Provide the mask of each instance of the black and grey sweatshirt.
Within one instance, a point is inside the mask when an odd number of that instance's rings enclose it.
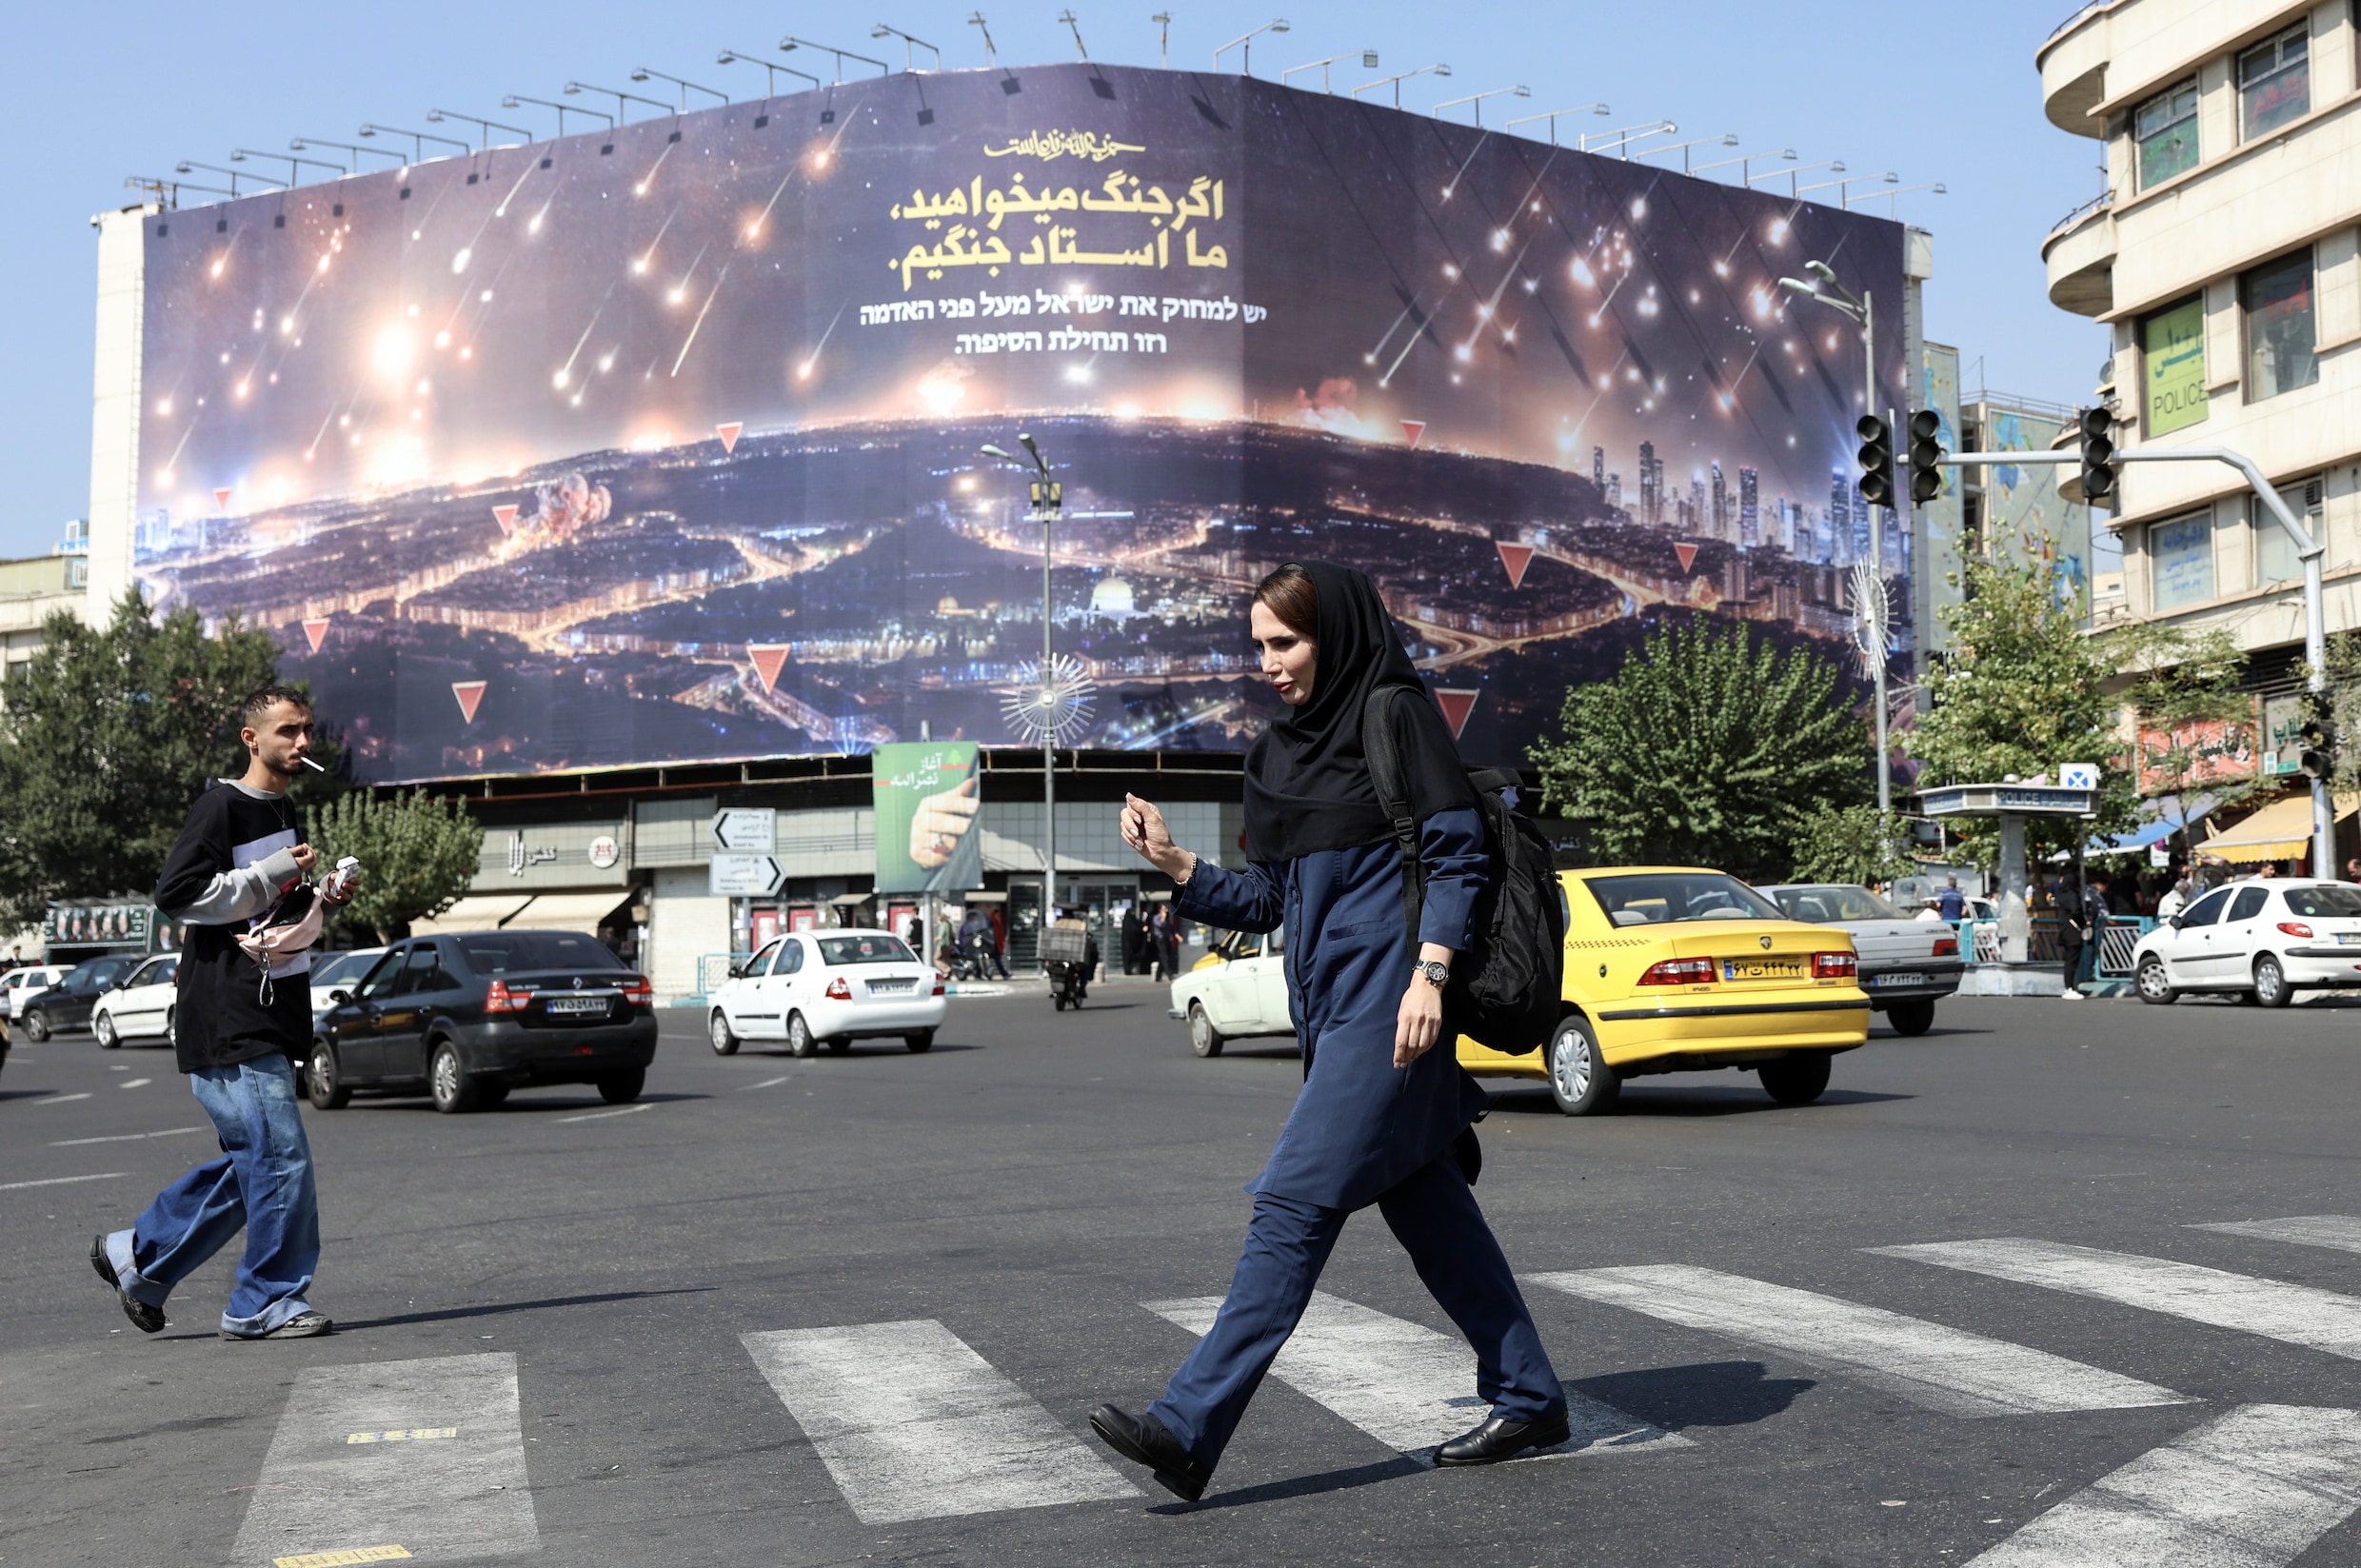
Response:
[[[315,895],[306,883],[291,852],[301,840],[296,810],[287,798],[226,779],[216,781],[195,804],[163,870],[154,899],[162,913],[189,926],[176,978],[175,1045],[179,1070],[192,1073],[281,1053],[299,1058],[308,1049],[311,1032],[309,953],[297,953],[271,969],[268,1005],[262,999],[263,969],[236,944],[236,934],[265,923],[283,923],[297,918]]]

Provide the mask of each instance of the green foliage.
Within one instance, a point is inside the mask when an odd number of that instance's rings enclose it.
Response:
[[[1796,846],[1794,877],[1799,881],[1869,884],[1909,875],[1916,866],[1906,851],[1906,833],[1899,819],[1878,812],[1874,804],[1825,805],[1806,818]]]
[[[1614,679],[1570,689],[1560,711],[1565,739],[1536,744],[1530,755],[1543,777],[1545,802],[1583,830],[1593,854],[1602,862],[1691,863],[1717,867],[1757,881],[1785,876],[1805,824],[1824,808],[1856,803],[1872,792],[1872,742],[1863,717],[1842,699],[1837,665],[1806,647],[1784,651],[1744,625],[1696,625],[1674,626],[1649,636]]]
[[[0,917],[20,925],[38,923],[49,902],[69,898],[144,897],[150,892],[192,803],[213,778],[242,774],[247,766],[238,705],[248,692],[276,679],[279,645],[270,635],[229,621],[209,637],[199,615],[186,608],[156,621],[135,591],[127,593],[103,629],[61,610],[44,624],[42,649],[9,674],[0,720]],[[337,746],[325,736],[314,750],[331,773],[299,780],[293,799],[303,804],[336,793]]]
[[[2322,705],[2335,740],[2336,764],[2331,786],[2340,795],[2361,789],[2361,632],[2348,631],[2327,638],[2325,645],[2325,689]]]
[[[390,942],[402,923],[432,917],[448,908],[466,889],[479,867],[484,830],[456,801],[436,801],[423,789],[379,798],[358,790],[306,814],[307,833],[320,855],[323,872],[347,854],[363,863],[360,890],[338,918],[369,926],[380,942]]]
[[[2276,785],[2258,777],[2240,780],[2209,778],[2204,767],[2215,752],[2217,726],[2254,719],[2254,698],[2240,688],[2246,662],[2230,631],[2217,627],[2200,635],[2166,625],[2141,623],[2112,634],[2104,644],[2113,662],[2132,681],[2124,696],[2137,722],[2136,763],[2143,771],[2160,775],[2173,794],[2184,798],[2191,785],[2199,784],[2225,805],[2235,805]],[[2187,857],[2192,847],[2185,823],[2177,827],[2180,856]]]

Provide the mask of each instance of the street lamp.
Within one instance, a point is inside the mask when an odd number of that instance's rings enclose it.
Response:
[[[176,165],[175,173],[185,173],[198,169],[228,176],[230,181],[230,196],[234,199],[240,194],[236,183],[242,174],[250,181],[261,181],[268,189],[283,190],[288,189],[288,184],[268,180],[251,173],[189,160],[183,160]]]
[[[1623,149],[1628,160],[1628,144],[1634,136],[1677,133],[1678,126],[1674,122],[1657,120],[1584,135],[1577,138],[1577,150],[1588,151],[1593,141],[1603,143],[1615,140]]]
[[[290,166],[289,187],[300,177],[299,170],[302,166],[315,167],[333,170],[341,177],[347,173],[344,166],[294,156],[288,153],[277,153],[237,149],[230,155],[230,163],[240,163],[250,157],[288,162]]]
[[[891,36],[905,42],[905,72],[914,70],[912,56],[914,47],[927,47],[935,57],[935,69],[942,69],[941,51],[937,47],[881,21],[875,25],[870,37],[877,38]]]
[[[1794,149],[1785,149],[1774,153],[1754,153],[1699,167],[1688,171],[1699,175],[1717,169],[1736,166],[1740,168],[1742,184],[1751,187],[1755,177],[1751,173],[1751,163],[1756,160],[1769,158],[1792,162],[1798,155]]]
[[[1078,59],[1086,62],[1088,57],[1079,28],[1079,23],[1075,13],[1070,9],[1061,11],[1056,20],[1069,28],[1077,47]]]
[[[717,56],[717,63],[724,65],[734,63],[751,63],[762,67],[766,72],[766,100],[776,96],[776,75],[782,72],[801,78],[810,83],[815,90],[824,86],[817,76],[796,69],[776,65],[763,58],[724,48]]]
[[[1373,69],[1379,67],[1379,52],[1373,49],[1346,52],[1282,70],[1280,80],[1283,87],[1290,75],[1315,69],[1321,69],[1323,77],[1322,93],[1332,92],[1329,78],[1329,68],[1336,62],[1359,55],[1362,69]]]
[[[1748,177],[1745,183],[1750,186],[1760,181],[1774,179],[1783,174],[1791,179],[1791,196],[1799,196],[1802,189],[1796,181],[1801,172],[1823,170],[1835,173],[1843,173],[1846,167],[1842,160],[1831,160],[1822,164],[1797,167],[1790,169],[1774,169],[1763,175]]]
[[[1851,197],[1844,198],[1845,207],[1849,209],[1855,201],[1868,202],[1879,199],[1892,200],[1901,194],[1927,191],[1939,195],[1947,194],[1947,186],[1940,181],[1882,191],[1873,191],[1856,198]],[[1894,209],[1890,205],[1890,216]]]
[[[502,103],[503,109],[513,109],[525,105],[553,109],[557,112],[560,137],[565,134],[565,115],[568,111],[601,119],[611,130],[616,123],[614,117],[601,111],[519,94],[508,94],[504,96]]]
[[[878,66],[882,75],[890,74],[890,67],[884,62],[790,35],[784,38],[778,47],[782,52],[790,52],[799,48],[807,48],[826,52],[834,56],[836,61],[836,84],[843,81],[843,63],[847,58]]]
[[[643,96],[576,81],[567,81],[562,89],[565,96],[575,96],[585,92],[596,93],[615,98],[618,103],[618,116],[620,123],[627,125],[627,111],[624,107],[626,102],[638,102],[669,114],[676,112],[671,105]]]
[[[1169,69],[1169,28],[1172,18],[1170,11],[1161,11],[1152,15],[1149,19],[1160,27],[1160,69]],[[982,16],[978,13],[979,22]]]
[[[1603,102],[1579,108],[1525,116],[1507,121],[1502,128],[1505,132],[1519,125],[1546,120],[1549,124],[1551,145],[1557,146],[1556,123],[1558,118],[1589,113],[1603,116],[1611,112],[1610,106]]]
[[[402,155],[384,149],[370,148],[313,138],[295,137],[290,140],[289,147],[296,151],[305,151],[316,148],[329,148],[352,154],[353,162],[347,172],[357,172],[358,157],[365,152],[392,158],[397,164],[407,164]]]
[[[1288,22],[1283,19],[1275,19],[1220,47],[1213,53],[1213,68],[1219,72],[1220,56],[1230,49],[1242,47],[1241,74],[1251,76],[1251,39],[1265,32],[1283,33],[1290,30]]]
[[[1463,104],[1475,104],[1474,124],[1480,128],[1480,103],[1490,97],[1507,94],[1521,97],[1531,97],[1528,86],[1518,85],[1509,88],[1492,89],[1439,103],[1433,107],[1431,113],[1438,118],[1444,109]]]
[[[1726,133],[1719,136],[1712,136],[1650,148],[1637,151],[1632,155],[1635,160],[1643,160],[1648,157],[1676,150],[1683,151],[1684,173],[1690,173],[1690,157],[1687,149],[1699,146],[1710,145],[1732,148],[1739,145],[1740,138],[1735,133]]]
[[[481,143],[478,150],[488,150],[488,135],[493,129],[524,138],[527,145],[536,139],[528,129],[487,120],[480,117],[430,108],[426,116],[428,123],[443,123],[453,120],[475,125],[479,128]],[[508,146],[522,144],[503,144]]]
[[[179,191],[189,190],[227,196],[233,193],[220,189],[156,177],[133,175],[126,177],[125,186],[152,195],[159,207],[167,210],[177,210]]]
[[[1394,88],[1394,108],[1400,109],[1400,82],[1429,73],[1447,79],[1452,74],[1450,66],[1438,63],[1371,82],[1352,89],[1348,96],[1357,99],[1363,92],[1375,88],[1390,86]]]
[[[1061,506],[1061,496],[1030,433],[1021,431],[1018,439],[1027,454],[1034,475],[1032,515],[1042,526],[1043,575],[1043,650],[1041,669],[1043,731],[1044,796],[1043,923],[1053,922],[1056,900],[1054,765],[1058,725],[1055,706],[1054,629],[1052,588],[1053,527]],[[1025,464],[996,445],[985,444],[981,454],[1021,467]]]
[[[628,78],[636,82],[644,82],[652,78],[673,84],[681,89],[681,111],[685,113],[687,94],[692,89],[714,97],[725,106],[729,101],[727,93],[642,66],[632,69]]]
[[[427,140],[453,147],[462,152],[473,150],[464,142],[442,136],[371,124],[363,124],[356,133],[366,139],[381,134],[391,136],[405,136],[413,140],[413,155],[409,162],[410,167],[424,163],[423,146]]]

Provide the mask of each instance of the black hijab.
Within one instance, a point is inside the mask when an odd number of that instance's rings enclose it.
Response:
[[[1420,823],[1437,812],[1474,805],[1474,798],[1449,728],[1413,665],[1375,586],[1362,571],[1322,563],[1300,563],[1314,583],[1317,600],[1316,662],[1310,701],[1285,710],[1251,747],[1245,766],[1244,815],[1247,855],[1256,862],[1282,863],[1312,852],[1390,842],[1394,831],[1379,804],[1365,759],[1361,731],[1363,706],[1372,692],[1384,685],[1400,685],[1413,699],[1394,701],[1409,805]]]

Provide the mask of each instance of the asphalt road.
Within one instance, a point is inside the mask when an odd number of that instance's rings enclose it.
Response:
[[[960,1001],[931,1055],[868,1043],[844,1056],[710,1055],[687,1012],[672,1012],[645,1099],[624,1114],[575,1089],[521,1092],[497,1111],[448,1119],[411,1100],[310,1113],[327,1241],[314,1300],[340,1322],[331,1339],[241,1345],[214,1338],[228,1258],[186,1283],[164,1334],[135,1334],[84,1260],[90,1233],[126,1224],[156,1188],[213,1145],[163,1049],[100,1050],[85,1036],[17,1047],[0,1091],[0,1563],[261,1567],[280,1557],[402,1544],[415,1558],[608,1565],[738,1563],[1962,1563],[2008,1540],[2018,1563],[2151,1559],[2036,1553],[2129,1508],[2175,1562],[2361,1563],[2361,1223],[2314,1227],[2313,1243],[2192,1226],[2361,1212],[2361,1010],[1995,1000],[1949,1003],[1922,1041],[1874,1034],[1816,1106],[1783,1110],[1734,1073],[1635,1082],[1615,1117],[1571,1121],[1538,1089],[1497,1085],[1478,1195],[1520,1275],[1575,1274],[1527,1293],[1561,1377],[1635,1434],[1563,1456],[1467,1472],[1425,1468],[1399,1429],[1450,1329],[1374,1213],[1348,1229],[1322,1289],[1366,1311],[1266,1381],[1203,1503],[1182,1506],[1132,1467],[1101,1462],[1085,1417],[1100,1399],[1144,1406],[1190,1343],[1189,1330],[1142,1305],[1221,1293],[1248,1214],[1243,1193],[1299,1083],[1292,1051],[1249,1049],[1198,1061],[1154,988],[1101,986],[1086,1011],[1059,1016],[1035,993]],[[1900,1256],[1864,1250],[1996,1239],[2027,1244]],[[2193,1498],[2224,1518],[2187,1535]]]

